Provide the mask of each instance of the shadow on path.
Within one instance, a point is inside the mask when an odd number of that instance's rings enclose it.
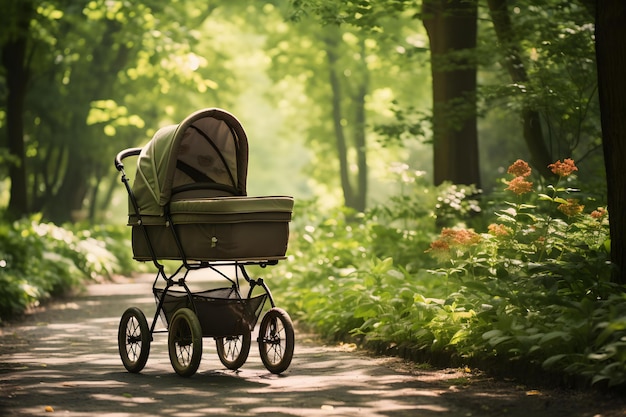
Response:
[[[156,307],[151,292],[151,278],[140,277],[121,283],[89,286],[83,295],[51,305],[17,323],[0,329],[0,416],[66,415],[71,416],[177,416],[186,417],[212,415],[244,416],[447,416],[559,416],[595,416],[573,402],[566,404],[555,404],[551,396],[519,387],[492,385],[487,392],[467,382],[469,376],[457,370],[433,373],[402,367],[398,359],[372,358],[340,346],[322,346],[296,331],[296,349],[290,369],[280,376],[269,373],[262,365],[254,341],[247,363],[237,372],[225,370],[217,357],[213,340],[205,337],[202,360],[198,373],[190,378],[179,377],[170,366],[166,334],[155,334],[147,365],[141,374],[129,374],[124,368],[117,352],[117,327],[123,311],[130,306],[139,306],[151,322]]]

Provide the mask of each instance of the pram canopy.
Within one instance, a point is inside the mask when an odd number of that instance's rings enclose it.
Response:
[[[176,193],[199,189],[212,190],[208,197],[231,196],[246,196],[246,190],[248,155],[248,143],[245,131],[237,118],[225,110],[212,108],[197,111],[186,118],[179,124],[167,126],[158,130],[150,141],[142,149],[137,162],[137,173],[134,180],[133,189],[141,215],[162,216],[165,208]]]

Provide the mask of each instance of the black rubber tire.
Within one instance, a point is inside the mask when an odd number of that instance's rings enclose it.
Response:
[[[275,374],[279,374],[285,371],[289,366],[293,356],[295,340],[294,330],[292,321],[287,312],[280,308],[274,307],[265,314],[260,324],[258,340],[260,356],[266,369]]]
[[[118,330],[118,349],[124,367],[131,373],[139,373],[145,366],[149,355],[151,339],[152,339],[144,313],[138,307],[129,307],[123,314],[121,318]]]
[[[244,334],[236,336],[219,337],[215,339],[216,341],[217,353],[221,362],[227,369],[236,370],[245,364],[249,354],[251,343],[251,332],[247,330]]]
[[[188,308],[182,308],[176,311],[169,323],[168,346],[170,361],[172,366],[176,373],[182,376],[187,377],[194,375],[198,368],[201,360],[202,352],[202,331],[200,323],[194,312]]]

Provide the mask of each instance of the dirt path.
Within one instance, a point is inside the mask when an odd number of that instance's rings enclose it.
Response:
[[[430,416],[465,417],[469,416],[598,417],[626,416],[626,402],[589,394],[535,389],[492,380],[460,370],[425,371],[397,359],[368,357],[349,346],[322,346],[296,330],[296,348],[293,361],[288,371],[279,376],[268,373],[261,363],[254,341],[247,364],[238,372],[224,370],[217,357],[213,341],[205,338],[202,360],[198,373],[190,378],[183,378],[174,373],[169,362],[166,334],[155,335],[147,365],[141,374],[129,374],[122,365],[117,350],[117,328],[121,314],[129,306],[139,306],[151,322],[155,307],[151,292],[151,277],[141,277],[113,284],[101,284],[88,287],[85,293],[70,300],[54,303],[16,323],[0,328],[0,416],[29,416],[52,415],[75,416],[176,416],[187,417],[211,415],[238,416]]]

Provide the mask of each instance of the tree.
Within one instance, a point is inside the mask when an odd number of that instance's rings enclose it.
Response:
[[[410,105],[423,104],[422,91],[428,85],[422,65],[413,65],[417,60],[415,51],[424,52],[413,45],[417,31],[405,24],[411,17],[388,15],[384,7],[372,6],[377,11],[360,13],[361,5],[330,1],[322,1],[317,4],[294,3],[292,21],[296,22],[289,34],[278,34],[269,41],[277,47],[270,47],[269,52],[274,63],[272,73],[276,81],[287,78],[292,74],[299,74],[304,80],[307,94],[306,113],[314,121],[308,129],[309,144],[314,150],[315,156],[324,162],[311,164],[311,174],[317,181],[334,186],[339,183],[345,206],[361,211],[365,210],[371,183],[377,178],[372,174],[394,154],[394,148],[401,141],[397,138],[385,142],[383,130],[377,128],[391,120],[389,114],[394,102],[401,101]]]
[[[297,14],[311,13],[316,15],[324,25],[335,23],[348,24],[377,39],[393,39],[393,33],[402,24],[408,29],[416,16],[421,16],[430,41],[433,104],[432,113],[434,159],[434,180],[436,184],[449,181],[461,184],[473,184],[480,187],[476,115],[476,76],[477,64],[475,53],[477,30],[477,2],[464,0],[424,0],[419,14],[419,2],[411,0],[380,2],[353,2],[343,3],[322,0],[312,1],[297,0],[292,2]],[[403,106],[410,107],[411,103],[406,101]],[[416,126],[406,127],[412,130]]]
[[[526,85],[529,80],[521,55],[520,48],[516,38],[507,6],[507,0],[487,0],[497,38],[502,50],[503,66],[508,72],[513,83],[517,85]],[[546,178],[552,176],[548,166],[553,160],[544,140],[540,113],[530,104],[525,104],[521,110],[523,136],[530,154],[530,164]]]
[[[180,96],[190,88],[201,93],[216,87],[216,82],[207,74],[200,74],[209,62],[221,62],[196,55],[191,50],[200,37],[198,32],[190,31],[180,20],[194,28],[201,25],[214,8],[210,7],[193,8],[188,3],[155,1],[136,3],[103,0],[78,2],[54,1],[11,1],[0,35],[3,69],[9,95],[3,107],[6,112],[11,183],[10,211],[14,218],[36,211],[42,211],[47,219],[60,223],[74,220],[74,214],[87,207],[94,216],[100,186],[112,171],[111,157],[121,148],[136,144],[158,127],[156,120],[163,120],[168,99]],[[197,108],[192,107],[168,112],[175,122]],[[146,119],[153,126],[145,132]],[[130,112],[126,104],[131,104],[136,112]]]
[[[47,219],[60,223],[72,220],[75,214],[82,210],[84,201],[89,192],[90,181],[95,178],[103,163],[99,156],[108,147],[96,140],[90,141],[81,140],[81,135],[99,136],[95,128],[86,125],[92,102],[111,98],[119,72],[127,66],[131,49],[125,44],[116,40],[123,32],[123,24],[119,20],[105,19],[100,31],[94,30],[93,23],[85,27],[88,23],[77,17],[75,21],[68,17],[64,24],[75,32],[83,33],[86,38],[91,33],[99,33],[101,41],[95,45],[91,51],[82,51],[70,41],[66,46],[83,55],[91,54],[91,58],[82,63],[68,63],[73,76],[67,90],[61,93],[65,98],[74,100],[73,110],[68,116],[64,131],[68,138],[64,141],[67,161],[66,168],[59,179],[59,185],[55,192],[44,200],[44,213]],[[61,24],[61,33],[68,29],[63,29]]]
[[[601,140],[593,39],[593,14],[586,9],[581,1],[576,2],[556,0],[546,1],[539,4],[535,1],[488,0],[489,12],[498,47],[495,51],[489,44],[490,54],[497,58],[509,81],[499,79],[487,87],[494,96],[500,98],[490,102],[492,106],[506,106],[517,113],[517,117],[521,122],[521,132],[533,168],[545,179],[555,179],[547,166],[558,159],[575,158],[578,164],[586,164],[585,170],[601,179],[592,187],[599,190],[603,177],[601,170],[596,169],[603,163],[600,152]]]
[[[626,112],[626,78],[626,42],[626,4],[620,0],[604,0],[596,2],[596,50],[603,144],[608,191],[608,206],[610,215],[611,259],[617,267],[613,280],[626,285],[626,274],[623,270],[626,266],[626,220],[622,214],[626,211],[626,176],[624,172],[624,164],[626,160],[626,121],[623,116]]]
[[[345,205],[359,212],[363,212],[366,207],[366,201],[368,178],[368,172],[366,142],[366,118],[365,105],[366,95],[369,90],[369,70],[365,61],[367,52],[362,38],[356,39],[357,57],[353,66],[355,74],[348,79],[342,76],[342,66],[340,58],[346,49],[342,37],[342,32],[338,26],[327,26],[322,36],[325,47],[328,66],[328,74],[331,91],[331,114],[335,136],[341,183]],[[353,150],[356,155],[354,159],[357,173],[355,182],[351,177],[349,149]],[[350,104],[347,108],[343,103],[345,100],[344,95],[347,91]],[[352,131],[352,141],[347,141],[347,134]],[[348,128],[344,127],[344,120],[350,120]],[[353,112],[347,116],[344,111]],[[350,89],[349,83],[353,84]]]
[[[481,186],[479,170],[476,103],[476,80],[477,64],[475,54],[477,31],[477,5],[476,1],[460,0],[424,0],[422,8],[423,14],[423,22],[428,34],[430,42],[433,98],[434,181],[436,185],[449,181],[453,183]]]
[[[345,206],[360,212],[366,209],[368,186],[368,133],[366,99],[371,90],[370,80],[372,71],[367,62],[370,57],[376,54],[373,41],[367,48],[367,36],[338,23],[330,23],[322,26],[312,25],[310,21],[299,21],[287,40],[280,33],[270,41],[278,45],[270,48],[269,53],[276,63],[271,71],[276,80],[286,77],[286,73],[293,73],[295,68],[301,69],[301,73],[307,77],[305,83],[311,106],[319,106],[315,111],[325,122],[318,122],[310,127],[309,134],[313,139],[308,142],[316,147],[316,142],[324,142],[315,151],[322,151],[327,163],[316,168],[318,178],[325,178],[330,168],[335,170],[334,178],[327,180],[331,183],[339,182]],[[288,68],[279,66],[283,56],[290,56]],[[302,50],[300,44],[308,44],[310,48]],[[310,107],[307,114],[312,114]]]
[[[12,184],[7,214],[13,219],[28,211],[27,188],[23,116],[29,73],[27,51],[27,36],[31,17],[35,14],[33,2],[29,1],[11,1],[7,5],[0,22],[5,31],[0,38],[2,45],[2,65],[4,69],[7,87],[7,111],[6,118],[9,155],[9,175]],[[14,19],[6,19],[10,16],[14,16]]]

